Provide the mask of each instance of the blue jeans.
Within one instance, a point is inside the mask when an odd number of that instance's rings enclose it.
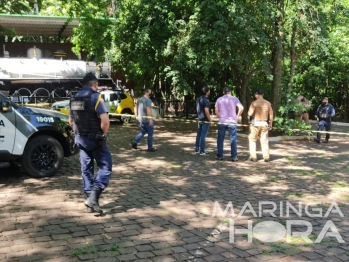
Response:
[[[205,151],[206,139],[208,132],[210,124],[208,123],[206,123],[198,122],[198,127],[196,139],[196,151],[201,152],[199,153],[204,153]]]
[[[140,124],[141,130],[139,134],[135,137],[134,142],[134,143],[138,144],[142,138],[143,138],[145,134],[148,134],[147,143],[148,141],[148,149],[154,148],[153,147],[153,141],[154,127],[154,123],[153,121],[153,125],[149,125],[149,123],[142,123]]]
[[[85,193],[89,194],[94,186],[104,189],[109,184],[109,180],[112,172],[112,156],[107,145],[103,148],[96,146],[96,140],[93,140],[86,137],[76,137],[75,141],[80,151],[80,159],[83,185],[83,189]],[[95,160],[99,169],[97,173],[96,177],[94,177],[94,160]]]
[[[321,120],[320,122],[319,120],[318,127],[318,131],[323,131],[325,129],[326,131],[330,131],[331,129],[331,121]]]
[[[218,151],[217,153],[217,157],[222,158],[223,156],[223,148],[226,131],[228,130],[229,134],[231,149],[231,159],[235,159],[237,156],[237,129],[236,125],[229,125],[219,124],[218,127],[217,147]]]

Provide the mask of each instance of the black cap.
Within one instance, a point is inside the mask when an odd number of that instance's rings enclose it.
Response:
[[[264,94],[262,90],[261,89],[257,89],[259,90],[256,90],[254,94],[257,95],[255,94],[262,95]]]
[[[93,74],[91,73],[87,73],[89,74],[86,74],[82,81],[84,82],[82,83],[87,83],[91,81],[98,81],[97,77]]]
[[[228,87],[224,87],[223,91],[224,93],[228,93],[231,92],[231,88],[227,86]]]

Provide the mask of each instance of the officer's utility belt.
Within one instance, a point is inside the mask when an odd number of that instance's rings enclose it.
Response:
[[[104,148],[106,145],[107,141],[107,137],[101,133],[97,133],[95,134],[79,134],[79,136],[86,137],[89,139],[96,140],[97,144],[99,148]]]
[[[89,139],[93,139],[100,140],[104,137],[102,133],[97,133],[93,134],[77,134],[77,136],[83,137],[87,137]]]
[[[331,118],[319,118],[319,121],[326,121],[330,122],[331,120]]]

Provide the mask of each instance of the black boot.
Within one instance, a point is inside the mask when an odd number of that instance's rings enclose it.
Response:
[[[94,186],[89,196],[85,201],[85,205],[88,207],[92,208],[93,212],[99,213],[102,214],[103,212],[99,205],[98,201],[103,190],[104,189],[98,188],[100,187]]]
[[[92,213],[93,211],[93,209],[89,207],[86,207],[86,212],[88,213]],[[86,198],[90,197],[89,196],[89,194],[85,192]]]
[[[328,143],[329,142],[330,134],[326,134],[326,137],[324,143]]]
[[[316,141],[314,142],[320,143],[321,135],[320,133],[317,133],[317,138],[313,140]]]

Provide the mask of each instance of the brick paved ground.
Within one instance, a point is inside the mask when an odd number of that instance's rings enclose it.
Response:
[[[84,212],[78,157],[66,159],[63,167],[56,177],[38,180],[32,179],[14,170],[0,170],[0,261],[162,261],[349,261],[349,246],[345,244],[339,244],[336,239],[327,237],[320,243],[307,243],[293,236],[288,244],[283,240],[273,243],[266,243],[254,238],[252,243],[248,243],[247,234],[235,235],[234,243],[229,244],[229,218],[233,219],[235,228],[247,228],[247,220],[252,220],[253,225],[263,221],[275,221],[285,226],[287,220],[292,218],[308,220],[313,226],[312,241],[316,239],[327,220],[332,220],[347,244],[349,239],[348,205],[349,199],[348,160],[349,146],[348,137],[334,137],[328,145],[320,145],[307,141],[271,143],[271,162],[246,163],[242,161],[237,163],[226,161],[216,162],[214,156],[204,157],[193,154],[193,142],[195,138],[195,125],[166,122],[159,122],[156,128],[156,144],[159,150],[155,153],[145,153],[145,141],[140,145],[141,151],[130,150],[130,141],[138,129],[136,125],[124,126],[113,124],[109,141],[114,163],[111,181],[100,202],[106,214],[100,217]],[[223,208],[231,201],[237,215],[248,200],[259,216],[258,200],[280,203],[288,201],[297,207],[298,202],[322,201],[317,207],[326,212],[331,202],[336,201],[345,217],[332,213],[326,218],[312,218],[304,216],[300,218],[291,210],[291,218],[279,217],[279,207],[275,213],[277,218],[264,213],[258,218],[247,212],[238,217],[222,216],[212,217],[214,202],[218,201]],[[239,158],[244,159],[247,155],[247,139],[239,139]],[[215,150],[215,128],[211,128],[208,140],[208,150]],[[304,227],[297,226],[296,230],[305,231]],[[340,132],[349,130],[336,127]],[[275,226],[270,232],[276,232]]]

